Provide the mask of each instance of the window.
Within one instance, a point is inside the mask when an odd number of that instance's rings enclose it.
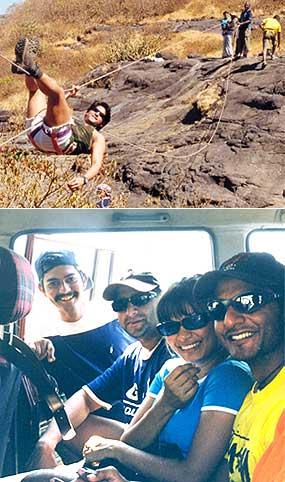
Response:
[[[265,230],[254,230],[248,235],[247,244],[249,251],[255,252],[267,252],[271,254],[279,261],[285,265],[285,230],[281,229],[267,229]]]
[[[151,271],[160,281],[163,290],[167,289],[173,282],[178,281],[183,277],[187,277],[213,269],[213,244],[211,236],[206,230],[191,229],[187,230],[157,230],[123,231],[46,233],[22,234],[15,239],[14,248],[19,254],[24,254],[30,244],[32,267],[41,251],[67,249],[74,251],[80,267],[84,271],[94,280],[94,287],[90,295],[92,316],[94,324],[102,324],[115,318],[109,303],[103,300],[102,295],[104,289],[111,282],[118,280],[130,270],[134,272]],[[27,318],[26,329],[26,339],[36,338],[50,334],[53,322],[58,315],[54,306],[37,290],[32,312]]]

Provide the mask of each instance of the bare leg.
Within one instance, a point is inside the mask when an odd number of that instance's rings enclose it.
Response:
[[[87,440],[93,435],[97,435],[118,440],[121,436],[124,430],[125,425],[122,423],[115,420],[105,418],[93,415],[89,415],[87,419],[77,428],[77,436],[65,445],[81,453],[84,445]]]
[[[268,43],[266,39],[264,37],[263,42],[263,64],[266,65],[267,55],[267,51]]]
[[[59,86],[55,80],[47,75],[48,74],[43,74],[40,78],[36,79],[37,85],[41,92],[47,96],[47,109],[45,117],[45,121],[47,125],[51,127],[58,126],[63,124],[68,123],[71,117],[71,111],[66,100],[65,95],[63,88]]]
[[[37,82],[33,77],[29,76],[25,76],[26,86],[29,92],[29,96],[27,108],[27,118],[31,118],[38,114],[39,112],[43,112],[47,108],[46,96],[39,90]]]
[[[273,60],[276,50],[276,48],[277,44],[275,39],[273,39],[272,42],[272,54],[271,56]]]

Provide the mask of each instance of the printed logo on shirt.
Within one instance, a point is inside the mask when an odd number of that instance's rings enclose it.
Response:
[[[238,473],[238,479],[242,482],[250,482],[251,478],[249,472],[249,450],[246,445],[246,443],[249,439],[240,435],[234,431],[232,437],[227,454],[228,464],[230,476],[230,480],[236,480],[237,475]],[[234,479],[232,479],[232,474],[236,475]]]
[[[126,397],[133,401],[137,401],[139,400],[138,395],[138,387],[136,383],[134,383],[134,384],[131,388],[126,391]]]
[[[126,406],[124,410],[124,413],[125,415],[133,418],[138,408],[137,406],[136,408],[134,407]]]

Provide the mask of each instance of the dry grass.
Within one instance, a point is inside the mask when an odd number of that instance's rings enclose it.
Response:
[[[191,19],[212,18],[220,19],[224,10],[228,10],[232,13],[239,15],[244,2],[239,0],[196,0],[183,7],[163,16],[162,19],[180,19],[178,20],[193,18]],[[279,13],[284,16],[285,12],[285,8],[279,0],[255,0],[251,2],[253,10],[255,16],[261,16]]]
[[[162,44],[159,36],[151,35],[147,36],[137,33],[127,32],[115,39],[111,39],[109,43],[104,47],[103,52],[105,61],[110,62],[116,62],[130,60],[136,60],[152,54],[156,52],[160,49]]]
[[[88,208],[95,208],[101,196],[96,192],[96,186],[103,182],[107,183],[113,188],[117,169],[115,160],[110,161],[107,156],[100,174],[94,181],[89,183],[84,189],[71,192],[67,185],[68,180],[73,176],[71,167],[74,162],[74,158],[70,155],[69,159],[59,157],[55,158],[49,156],[34,154],[27,152],[14,149],[6,149],[5,152],[0,153],[0,208],[57,208],[61,207]],[[111,207],[126,207],[129,194],[122,191],[113,196]],[[80,172],[88,167],[88,160],[84,157],[77,159],[77,171]]]
[[[182,33],[176,34],[169,43],[168,51],[173,53],[182,58],[186,58],[190,54],[201,56],[206,56],[213,57],[221,55],[222,44],[221,35],[214,33],[202,33],[198,31],[193,30],[189,30]],[[201,34],[203,37],[203,42],[201,42]]]

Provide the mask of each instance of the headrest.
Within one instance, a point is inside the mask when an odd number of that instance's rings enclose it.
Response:
[[[27,260],[12,250],[0,247],[0,324],[5,324],[16,321],[26,316],[31,310],[35,287],[34,279],[31,267]]]

